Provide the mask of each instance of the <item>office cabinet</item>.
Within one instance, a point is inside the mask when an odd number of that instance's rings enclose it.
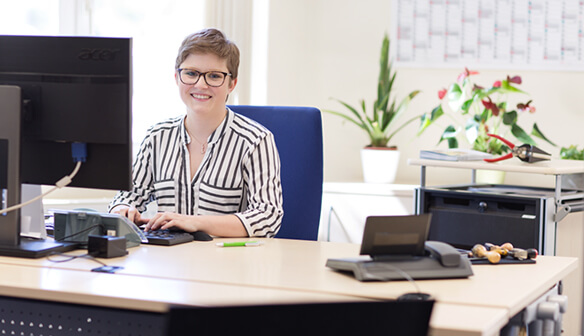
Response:
[[[410,215],[414,213],[414,193],[415,185],[386,184],[358,183],[325,183],[323,187],[323,197],[318,240],[323,241],[361,243],[366,217],[374,215]]]
[[[432,213],[432,218],[429,239],[447,242],[459,248],[470,249],[474,244],[490,242],[499,245],[510,241],[514,246],[524,248],[537,248],[540,253],[550,255],[579,257],[579,271],[568,275],[563,282],[563,294],[568,295],[569,301],[569,308],[564,318],[564,329],[568,331],[567,335],[578,334],[581,328],[583,282],[582,263],[584,252],[582,245],[584,238],[584,214],[581,210],[572,212],[556,222],[555,189],[496,185],[467,185],[435,188],[423,187],[416,188],[416,213]],[[581,203],[584,193],[580,191],[563,190],[561,204]],[[515,279],[519,281],[529,281],[529,279]]]
[[[499,245],[510,241],[514,246],[526,249],[535,248],[542,253],[554,255],[556,230],[553,218],[555,211],[554,190],[542,188],[519,187],[498,185],[474,186],[467,186],[440,188],[416,188],[418,214],[431,213],[433,218],[428,239],[443,241],[460,248],[471,249],[474,244],[490,242]],[[581,197],[580,193],[575,193],[575,197]]]

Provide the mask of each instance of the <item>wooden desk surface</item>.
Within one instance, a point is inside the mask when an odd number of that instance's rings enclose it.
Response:
[[[212,306],[247,305],[317,302],[343,302],[364,300],[345,296],[323,293],[252,287],[150,277],[144,278],[132,275],[98,273],[87,270],[73,270],[49,267],[28,266],[11,264],[0,264],[0,296],[4,296],[79,304],[87,304],[104,307],[166,313],[170,305]]]
[[[87,304],[109,308],[137,310],[162,313],[166,312],[170,305],[212,306],[279,304],[288,303],[369,301],[369,299],[307,291],[299,291],[263,288],[237,285],[228,285],[194,281],[175,280],[162,278],[140,277],[130,275],[98,273],[83,269],[74,270],[34,265],[18,265],[11,263],[0,263],[0,296],[5,296],[85,305]],[[439,302],[435,304],[430,323],[430,336],[444,336],[467,335],[486,336],[497,335],[499,330],[507,323],[507,310],[500,308],[454,305]]]
[[[507,310],[502,308],[458,305],[438,302],[434,306],[430,322],[430,336],[498,336],[501,330],[508,322]]]
[[[407,281],[379,282],[358,282],[353,277],[330,270],[324,266],[328,258],[357,257],[360,245],[353,244],[277,239],[258,239],[265,244],[257,247],[217,247],[215,243],[221,241],[234,241],[234,239],[217,239],[212,242],[195,242],[169,247],[145,245],[131,249],[127,257],[101,260],[109,265],[124,266],[117,274],[121,275],[145,277],[151,279],[161,279],[202,282],[206,283],[267,289],[278,289],[290,291],[299,291],[373,299],[394,299],[403,293],[415,291],[415,287]],[[540,296],[577,267],[577,258],[540,256],[535,264],[509,265],[489,265],[473,266],[474,275],[467,279],[417,281],[420,290],[429,293],[442,303],[480,306],[506,309],[510,318]],[[0,264],[10,264],[87,271],[100,265],[87,259],[79,259],[64,263],[53,263],[45,259],[21,259],[0,257]]]
[[[358,254],[358,246],[350,244],[322,243],[290,240],[266,239],[264,245],[259,247],[219,248],[212,242],[186,244],[172,247],[144,246],[133,248],[127,257],[100,260],[110,265],[116,265],[126,267],[114,275],[89,271],[101,265],[87,259],[78,259],[64,263],[54,263],[46,259],[27,259],[0,257],[0,295],[79,304],[89,304],[106,307],[157,312],[165,312],[171,304],[202,306],[215,306],[289,303],[358,301],[394,298],[403,293],[414,291],[412,285],[406,282],[376,283],[361,283],[352,278],[327,269],[323,264],[328,257],[341,257]],[[445,296],[431,290],[452,290],[444,286],[445,281],[436,281],[443,285],[435,287],[429,286],[431,281],[417,282],[422,291],[430,292],[438,299],[430,323],[432,336],[445,336],[466,335],[487,336],[496,335],[509,319],[508,308],[466,304],[455,304],[444,301]],[[456,292],[463,292],[463,288],[457,288]],[[231,241],[226,238],[216,241]],[[80,255],[85,251],[75,251]]]

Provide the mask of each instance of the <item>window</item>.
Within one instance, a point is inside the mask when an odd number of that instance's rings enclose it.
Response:
[[[177,116],[185,112],[174,83],[174,64],[179,45],[185,36],[204,27],[205,0],[175,0],[163,1],[145,0],[141,1],[125,0],[93,0],[89,1],[53,0],[31,0],[22,2],[10,2],[10,8],[3,4],[0,5],[0,34],[43,35],[82,35],[112,37],[133,37],[133,136],[135,153],[148,127],[168,117]]]
[[[144,1],[124,0],[93,0],[90,10],[91,33],[95,36],[124,37],[133,37],[133,134],[135,149],[140,143],[148,127],[166,118],[180,115],[185,113],[185,108],[178,94],[174,78],[174,65],[179,45],[186,36],[204,27],[205,0],[180,0],[164,1],[148,0]]]
[[[177,91],[174,76],[174,64],[179,45],[186,36],[208,25],[220,28],[237,43],[243,53],[240,66],[241,78],[235,91],[230,98],[230,103],[253,104],[266,104],[268,8],[269,0],[227,0],[219,2],[204,0],[60,0],[26,0],[0,4],[0,34],[47,35],[74,35],[133,38],[133,137],[135,154],[149,126],[164,119],[185,113],[185,108]]]
[[[27,1],[5,2],[0,5],[0,34],[9,35],[28,35],[55,34],[59,33],[59,1],[35,0],[29,0]]]

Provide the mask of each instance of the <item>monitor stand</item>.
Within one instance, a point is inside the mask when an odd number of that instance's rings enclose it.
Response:
[[[21,203],[20,161],[21,109],[22,102],[20,88],[16,86],[0,85],[0,134],[0,208],[8,207]],[[38,258],[46,256],[53,252],[61,252],[75,249],[77,245],[58,242],[48,239],[35,239],[21,238],[20,217],[20,209],[0,215],[0,255],[17,257]]]
[[[57,242],[51,239],[43,239],[29,238],[21,237],[18,245],[0,245],[0,256],[5,256],[27,258],[40,258],[45,257],[55,252],[67,252],[78,248],[78,243],[67,243]]]

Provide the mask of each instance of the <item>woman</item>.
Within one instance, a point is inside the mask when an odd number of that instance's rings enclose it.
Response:
[[[203,231],[213,236],[228,237],[272,237],[278,232],[283,215],[280,176],[280,162],[273,136],[267,129],[253,121],[235,113],[226,107],[227,98],[237,84],[239,53],[237,46],[216,29],[205,29],[187,37],[181,45],[176,62],[175,78],[181,98],[186,107],[186,115],[164,121],[153,126],[147,133],[133,166],[133,189],[129,191],[120,191],[110,205],[110,211],[126,216],[138,225],[146,224],[145,230],[177,228],[188,232]],[[148,203],[153,201],[158,204],[158,213],[150,219],[141,216]]]

